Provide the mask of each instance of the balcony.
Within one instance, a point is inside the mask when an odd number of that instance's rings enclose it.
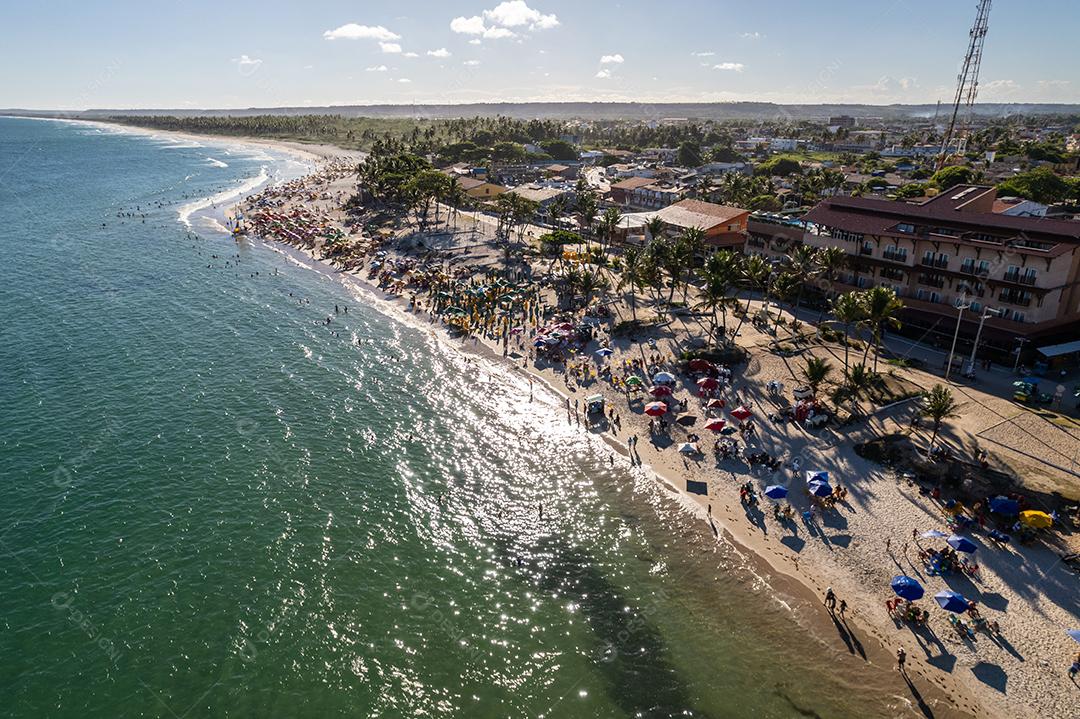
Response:
[[[920,275],[918,278],[918,283],[928,286],[938,288],[943,288],[945,283],[944,278],[936,276],[924,275]]]
[[[871,256],[873,253],[873,247],[860,246],[859,251],[859,255]]]
[[[907,264],[907,253],[890,252],[889,250],[885,250],[882,254],[882,259],[903,264]]]
[[[987,268],[975,266],[973,263],[963,263],[960,269],[961,273],[979,277],[987,277],[989,273]]]
[[[1031,300],[1030,296],[1024,296],[1011,293],[1007,290],[1001,293],[998,298],[1000,302],[1026,307],[1031,306]]]
[[[920,264],[925,267],[944,269],[948,269],[948,260],[943,258],[931,258],[923,257]]]

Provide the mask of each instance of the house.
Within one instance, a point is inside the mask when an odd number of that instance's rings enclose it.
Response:
[[[1045,217],[1049,209],[1047,205],[1021,198],[1010,197],[996,199],[991,210],[996,213],[1013,216],[1030,217]]]
[[[689,188],[666,181],[654,181],[648,184],[634,188],[630,194],[630,199],[628,204],[632,207],[646,210],[663,208],[673,204],[685,198],[689,192]]]
[[[689,228],[698,228],[704,232],[706,244],[712,248],[728,247],[742,249],[746,236],[748,219],[751,213],[747,210],[702,201],[686,199],[675,203],[658,211],[655,216],[661,219],[673,234]]]
[[[962,184],[916,204],[875,198],[833,197],[823,200],[805,215],[801,241],[791,238],[792,227],[783,228],[782,238],[767,223],[750,222],[751,245],[763,239],[767,245],[790,248],[792,240],[814,247],[842,247],[849,256],[849,268],[833,283],[835,292],[881,285],[892,288],[906,303],[900,318],[906,330],[949,345],[956,330],[969,351],[984,312],[990,310],[981,337],[986,353],[1007,358],[1021,340],[1033,342],[1033,346],[1073,340],[1080,332],[1080,222],[998,213],[995,188]]]
[[[460,186],[468,197],[480,200],[489,200],[507,191],[507,188],[497,184],[474,178],[468,177],[459,177],[457,181]]]
[[[568,187],[563,187],[548,185],[534,184],[521,185],[506,191],[538,204],[538,214],[545,219],[549,208],[556,198],[563,197],[569,202],[573,199],[575,193]]]
[[[576,179],[579,169],[575,166],[570,166],[556,163],[548,165],[543,168],[546,175],[552,177],[557,177],[568,180],[572,180]]]
[[[610,198],[612,202],[621,205],[626,205],[630,203],[633,191],[639,188],[652,184],[655,180],[645,177],[630,177],[610,185]]]

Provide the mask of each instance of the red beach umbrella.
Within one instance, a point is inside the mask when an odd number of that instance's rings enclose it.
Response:
[[[662,385],[658,385],[650,388],[649,393],[655,397],[667,396],[671,396],[673,394],[673,390],[669,387]]]
[[[697,384],[701,390],[711,390],[716,389],[719,385],[718,380],[712,377],[704,377],[697,380]]]
[[[720,432],[726,426],[726,422],[721,419],[714,419],[704,426],[707,429],[716,432]]]
[[[667,405],[662,402],[654,402],[647,405],[644,410],[645,414],[656,417],[666,414],[667,410]]]
[[[749,419],[752,415],[751,410],[745,406],[740,406],[730,412],[731,416],[740,422]]]
[[[714,368],[714,364],[704,359],[699,358],[690,360],[688,367],[692,371],[706,372]]]
[[[710,409],[723,408],[726,404],[725,400],[718,398],[713,398],[708,401],[705,406]]]

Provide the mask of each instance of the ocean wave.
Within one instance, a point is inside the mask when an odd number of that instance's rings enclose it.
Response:
[[[212,157],[207,157],[206,160],[209,164],[215,167],[222,168],[227,168],[228,164]]]
[[[266,166],[261,166],[258,175],[245,180],[235,187],[181,206],[178,211],[178,218],[181,223],[190,228],[191,224],[190,218],[193,213],[238,198],[247,193],[251,192],[270,179]]]

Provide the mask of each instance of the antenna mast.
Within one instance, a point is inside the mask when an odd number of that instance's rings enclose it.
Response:
[[[978,89],[978,79],[985,37],[988,31],[988,23],[991,0],[979,0],[976,19],[969,33],[970,37],[968,48],[958,77],[957,86],[951,117],[935,167],[939,170],[953,154],[964,154],[966,148],[967,130],[973,122],[974,105]],[[966,126],[957,126],[962,104],[965,109],[965,118]],[[956,142],[955,152],[951,152],[951,145]]]

